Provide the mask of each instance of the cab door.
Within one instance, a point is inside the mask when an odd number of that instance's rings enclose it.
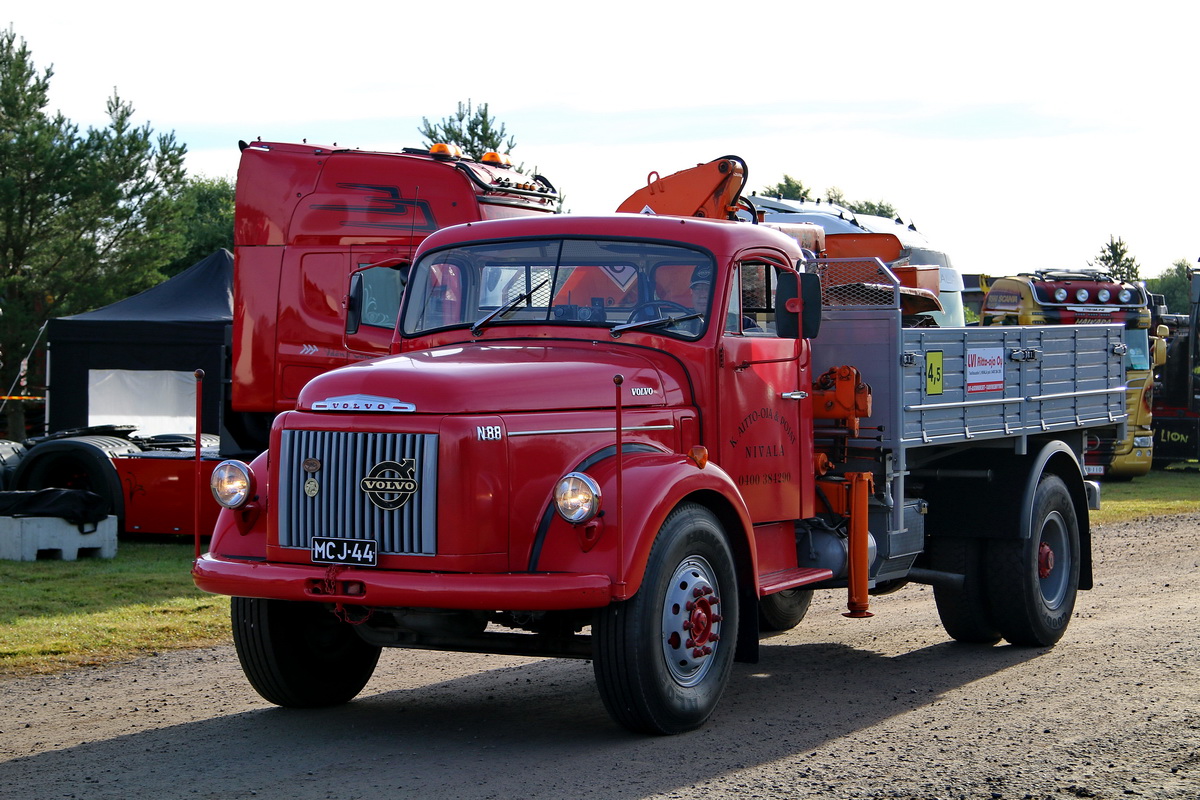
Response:
[[[404,288],[407,280],[410,263],[407,252],[364,252],[356,250],[353,255],[344,305],[345,323],[344,346],[350,353],[371,357],[389,353]]]
[[[724,305],[724,330],[721,338],[718,397],[722,430],[720,464],[737,482],[755,523],[800,519],[802,508],[802,489],[806,479],[802,472],[812,464],[811,420],[806,399],[810,388],[807,341],[781,337],[776,334],[774,305],[777,267],[765,260],[743,259],[736,267]]]

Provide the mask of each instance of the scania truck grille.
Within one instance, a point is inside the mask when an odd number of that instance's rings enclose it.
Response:
[[[291,430],[282,432],[278,497],[279,542],[284,547],[309,548],[313,536],[371,540],[377,541],[380,554],[436,555],[436,512],[438,437],[434,434],[389,434]]]

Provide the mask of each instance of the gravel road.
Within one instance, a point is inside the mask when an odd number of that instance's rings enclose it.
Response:
[[[758,665],[737,665],[729,690],[710,723],[700,731],[665,739],[629,735],[607,719],[587,662],[386,650],[374,677],[358,701],[320,712],[282,710],[263,702],[243,679],[232,647],[172,652],[119,666],[0,681],[0,798],[47,798],[298,798],[682,798],[742,796],[760,798],[1200,798],[1200,552],[1200,514],[1107,525],[1094,530],[1097,588],[1083,594],[1064,640],[1052,649],[966,646],[950,642],[939,625],[930,589],[914,585],[875,600],[871,620],[840,617],[844,593],[820,594],[800,628],[765,641]]]

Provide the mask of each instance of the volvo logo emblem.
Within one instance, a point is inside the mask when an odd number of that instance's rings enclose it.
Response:
[[[384,461],[376,464],[360,482],[360,489],[366,493],[373,504],[384,510],[396,510],[403,506],[417,490],[419,485],[415,477],[415,459],[403,459],[398,462],[394,461]]]

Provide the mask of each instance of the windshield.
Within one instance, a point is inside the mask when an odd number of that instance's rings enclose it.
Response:
[[[955,291],[941,291],[939,295],[939,300],[942,306],[942,311],[924,312],[921,316],[932,317],[939,327],[960,327],[965,325],[965,311],[961,292]]]
[[[429,253],[412,269],[400,332],[409,337],[444,328],[467,326],[476,334],[496,325],[528,324],[614,328],[614,336],[627,330],[644,329],[682,338],[695,339],[703,332],[711,301],[714,264],[710,254],[681,247],[652,242],[560,239],[477,244]]]
[[[1125,329],[1125,338],[1128,348],[1125,360],[1127,370],[1146,370],[1150,369],[1149,338],[1147,329]]]

